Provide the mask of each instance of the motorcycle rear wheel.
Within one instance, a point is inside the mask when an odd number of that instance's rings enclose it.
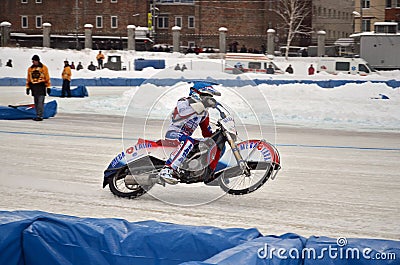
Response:
[[[243,195],[248,194],[255,191],[265,184],[265,183],[271,176],[274,172],[274,167],[271,163],[267,168],[257,168],[257,166],[253,166],[249,165],[250,167],[250,171],[251,175],[247,176],[241,172],[239,168],[235,169],[237,173],[230,174],[227,172],[219,177],[219,185],[223,190],[229,194],[234,195]],[[234,172],[235,168],[231,171]]]
[[[131,175],[131,173],[128,167],[125,167],[116,172],[116,173],[109,181],[109,187],[111,192],[115,195],[119,197],[132,199],[135,198],[139,197],[143,195],[149,190],[151,189],[154,184],[149,186],[144,187],[138,184],[129,184],[125,183],[125,178],[127,175]]]

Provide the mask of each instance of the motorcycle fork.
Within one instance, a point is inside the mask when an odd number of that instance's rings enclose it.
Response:
[[[238,165],[246,176],[250,176],[250,170],[247,164],[241,155],[237,146],[235,142],[231,136],[229,132],[226,132],[224,133],[231,148]]]

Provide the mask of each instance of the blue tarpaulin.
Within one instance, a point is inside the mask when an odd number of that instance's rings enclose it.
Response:
[[[88,92],[85,85],[80,85],[75,88],[71,89],[71,97],[88,97]],[[49,96],[56,97],[61,97],[62,95],[62,89],[60,88],[53,87],[50,89],[50,93]]]
[[[36,110],[34,104],[26,104],[28,105],[6,106],[0,106],[0,119],[6,120],[27,119],[31,119],[35,117],[36,117]],[[53,117],[56,115],[57,111],[57,102],[54,100],[47,103],[45,103],[44,107],[43,118],[47,119],[48,118]]]
[[[379,264],[400,264],[400,241],[373,239],[345,239],[343,244],[337,239],[322,237],[314,237],[306,238],[290,233],[279,236],[263,236],[255,229],[231,228],[227,229],[205,226],[190,226],[152,221],[130,222],[120,219],[81,218],[35,211],[18,211],[12,212],[2,211],[0,215],[0,264],[14,265],[71,264],[94,264],[98,265],[107,264],[166,264],[205,265],[216,264],[220,265],[237,264],[255,265],[262,264],[308,265],[313,264],[375,264],[373,259],[380,257]],[[347,257],[339,253],[355,253],[358,251],[362,256]]]

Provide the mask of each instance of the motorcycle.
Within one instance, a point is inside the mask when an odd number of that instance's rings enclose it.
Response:
[[[207,185],[212,186],[218,185],[226,192],[233,195],[244,195],[255,191],[265,184],[268,179],[274,179],[281,168],[279,153],[275,146],[264,140],[247,140],[236,143],[238,136],[233,117],[222,104],[215,102],[215,108],[219,113],[219,118],[216,124],[217,129],[211,137],[197,141],[177,172],[181,183],[189,184],[203,182]],[[165,185],[165,183],[158,175],[169,156],[179,145],[179,141],[163,140],[153,141],[139,138],[136,144],[127,148],[113,159],[104,173],[103,188],[109,185],[110,191],[117,196],[127,198],[136,198],[146,193],[156,184]]]

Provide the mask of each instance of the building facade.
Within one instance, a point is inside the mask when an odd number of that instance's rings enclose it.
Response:
[[[360,1],[355,1],[355,6],[354,8],[355,12],[353,13],[355,22],[355,33],[365,32],[369,32],[374,30],[374,22],[381,22],[385,21],[385,8],[387,0],[362,0]],[[361,23],[360,25],[360,21],[362,21]]]
[[[386,0],[385,3],[385,21],[388,22],[397,22],[398,24],[398,30],[400,33],[400,0]]]
[[[93,24],[93,36],[107,36],[115,39],[127,37],[127,25],[143,26],[149,29],[148,36],[156,43],[172,44],[172,26],[181,26],[181,46],[218,47],[218,28],[223,27],[228,28],[227,39],[230,49],[234,43],[239,49],[245,46],[246,50],[261,51],[267,42],[267,30],[271,28],[276,30],[276,47],[285,43],[286,35],[286,25],[277,13],[277,7],[282,0],[249,0],[245,1],[235,0],[228,1],[224,0],[215,1],[203,0],[73,0],[67,1],[55,0],[3,0],[0,9],[0,20],[11,22],[11,32],[33,35],[42,33],[42,23],[52,23],[51,34],[56,35],[76,36],[76,43],[81,44],[78,37],[84,36],[84,24]],[[309,9],[303,23],[305,34],[297,34],[291,45],[306,46],[316,42],[316,32],[321,29],[326,31],[328,40],[347,36],[353,32],[353,19],[351,13],[354,9],[353,1],[343,0],[338,0],[333,4],[327,0],[299,0],[306,3]]]
[[[326,39],[328,43],[332,44],[336,40],[340,38],[347,38],[354,32],[353,27],[354,22],[352,13],[354,10],[354,1],[342,0],[335,1],[323,0],[313,0],[312,29],[313,33],[315,33],[321,30],[326,31]],[[314,38],[317,37],[313,34]]]

